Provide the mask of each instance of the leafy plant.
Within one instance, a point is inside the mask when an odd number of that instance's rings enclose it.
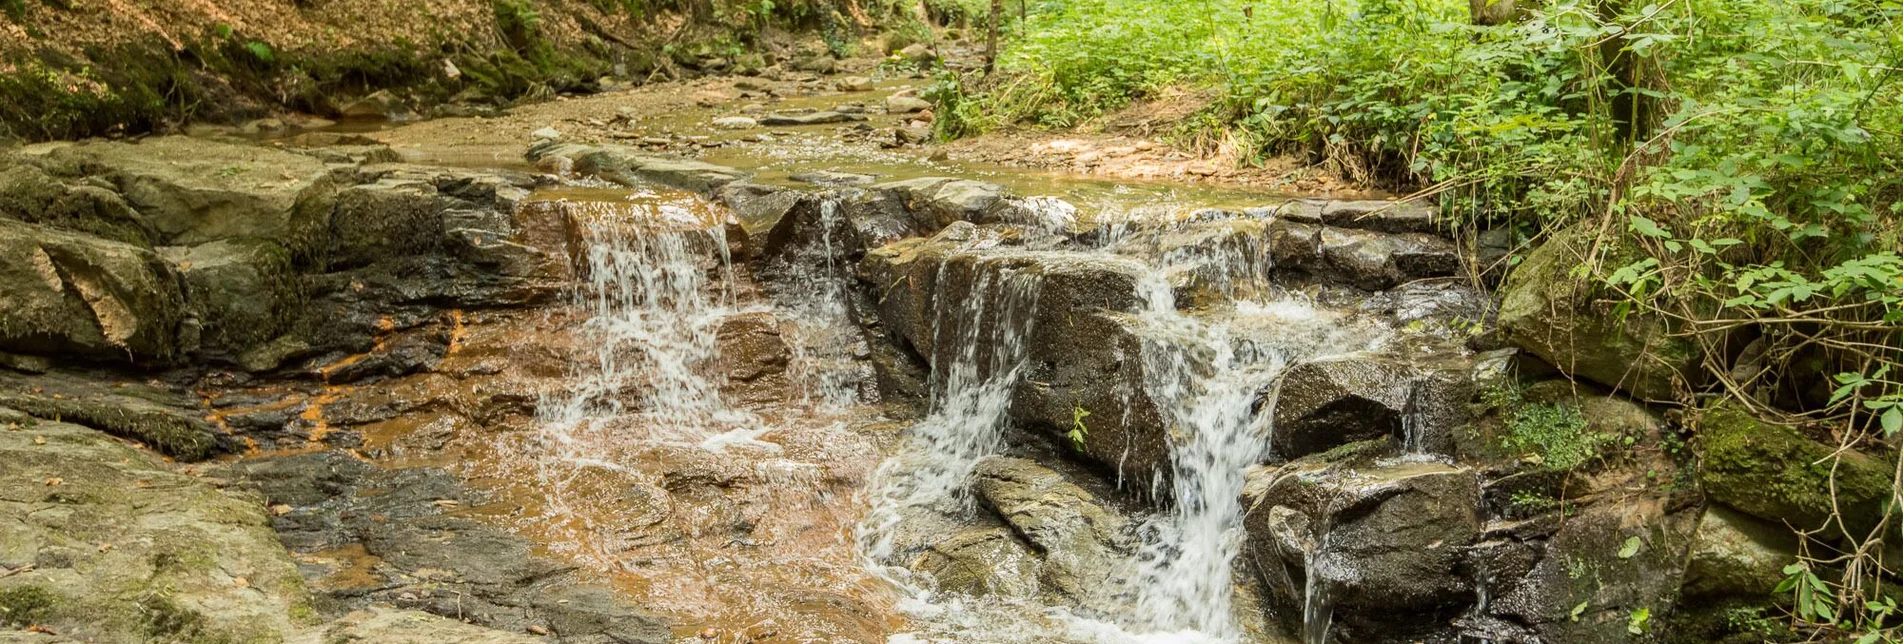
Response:
[[[1074,406],[1073,411],[1073,426],[1067,433],[1072,448],[1079,453],[1084,452],[1086,448],[1086,441],[1089,429],[1084,422],[1084,418],[1089,416],[1090,412],[1080,406]]]

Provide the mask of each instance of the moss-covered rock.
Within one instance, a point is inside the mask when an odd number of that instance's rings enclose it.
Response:
[[[202,323],[200,349],[205,352],[239,354],[275,337],[288,329],[298,313],[303,298],[289,252],[275,242],[262,239],[230,239],[187,248],[173,247],[165,250],[166,257],[177,265],[184,278],[189,306]]]
[[[18,163],[0,171],[0,216],[70,230],[142,247],[151,247],[154,233],[138,214],[115,191],[93,184],[68,185],[48,175],[38,167],[24,163]]]
[[[20,431],[0,431],[0,521],[0,568],[16,571],[0,580],[0,624],[35,623],[80,641],[117,644],[139,642],[269,643],[287,641],[314,625],[302,576],[271,528],[269,517],[260,499],[223,492],[203,480],[174,471],[155,456],[88,428],[48,421]]]
[[[1700,352],[1695,342],[1671,335],[1673,329],[1664,319],[1637,310],[1622,317],[1615,314],[1616,297],[1598,291],[1592,279],[1578,273],[1594,243],[1594,226],[1588,221],[1556,233],[1513,271],[1504,284],[1498,318],[1505,339],[1569,374],[1620,389],[1643,400],[1671,400],[1681,386],[1694,380]],[[1636,255],[1628,249],[1613,249],[1606,262],[1613,267]]]
[[[1833,447],[1810,439],[1791,427],[1761,422],[1731,405],[1721,405],[1703,411],[1696,423],[1700,461],[1698,478],[1708,498],[1759,518],[1806,530],[1824,525],[1837,507],[1850,531],[1861,533],[1876,524],[1884,504],[1892,498],[1892,462],[1856,451],[1839,452]]]
[[[190,412],[191,402],[175,394],[142,384],[108,382],[70,376],[53,374],[34,378],[0,377],[0,405],[43,420],[75,423],[125,438],[142,442],[158,452],[182,460],[201,460],[229,447],[218,432],[205,421]]]
[[[152,251],[136,246],[0,218],[0,351],[149,364],[171,362],[196,340],[186,333],[184,299],[174,267]]]

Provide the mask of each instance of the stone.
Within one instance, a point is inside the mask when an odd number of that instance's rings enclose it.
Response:
[[[1134,544],[1127,531],[1127,519],[1106,509],[1101,501],[1054,470],[1023,458],[992,457],[980,462],[973,471],[973,489],[984,503],[1043,555],[1038,577],[1044,586],[1066,597],[1082,600],[1114,592],[1112,578],[1133,552]]]
[[[530,147],[529,160],[536,161],[550,157],[565,157],[573,160],[575,172],[630,186],[639,186],[653,183],[711,195],[727,184],[746,179],[749,173],[733,168],[698,161],[655,156],[622,146],[611,145],[591,146],[575,144],[544,143]]]
[[[218,240],[243,237],[267,239],[281,243],[301,262],[322,246],[335,193],[350,179],[348,169],[333,169],[316,157],[260,146],[178,137],[157,137],[136,143],[90,142],[56,148],[34,159],[55,176],[97,176],[112,186],[155,232],[152,244],[193,246]]]
[[[929,177],[876,184],[873,189],[895,193],[910,211],[919,215],[918,220],[935,231],[956,221],[979,222],[1007,196],[1007,191],[1000,185],[972,180]]]
[[[847,76],[836,81],[834,85],[837,90],[848,92],[859,92],[870,91],[873,87],[873,83],[871,79],[861,76]]]
[[[779,319],[772,312],[758,312],[728,317],[722,321],[716,335],[720,358],[720,368],[726,378],[721,391],[728,398],[747,402],[771,402],[786,398],[790,384],[785,374],[792,354],[781,332]]]
[[[379,90],[363,97],[345,103],[338,108],[337,116],[350,119],[390,119],[406,111],[404,102],[388,90]]]
[[[1367,232],[1335,227],[1323,227],[1320,232],[1319,245],[1326,268],[1320,271],[1311,271],[1363,289],[1374,291],[1389,289],[1411,281],[1455,275],[1461,266],[1458,251],[1451,243],[1430,235],[1415,233],[1393,234]]]
[[[1373,359],[1346,358],[1305,363],[1289,370],[1272,394],[1274,420],[1270,443],[1275,453],[1285,458],[1298,458],[1351,443],[1392,436],[1400,437],[1408,408],[1414,376],[1406,366]]]
[[[0,431],[0,497],[9,500],[0,504],[0,568],[10,571],[0,582],[0,598],[36,594],[42,598],[31,621],[63,635],[91,642],[276,642],[294,639],[318,620],[297,567],[272,530],[266,507],[254,496],[217,489],[210,481],[180,473],[156,456],[88,428],[61,422],[43,422],[15,431]]]
[[[367,642],[381,644],[545,644],[547,639],[523,633],[512,633],[465,623],[461,621],[420,611],[378,607],[371,607],[352,612],[324,625],[322,629],[324,642]]]
[[[1435,218],[1435,211],[1430,204],[1414,201],[1361,200],[1357,201],[1323,200],[1294,200],[1273,208],[1269,214],[1274,217],[1296,222],[1391,233],[1435,233],[1439,231]]]
[[[831,74],[835,72],[837,65],[835,60],[829,55],[814,55],[794,59],[791,65],[793,70],[818,74]]]
[[[1289,631],[1303,632],[1303,615],[1329,626],[1329,641],[1415,641],[1438,631],[1475,601],[1473,586],[1464,569],[1465,550],[1480,538],[1478,475],[1468,468],[1429,462],[1406,462],[1382,466],[1352,452],[1324,454],[1251,473],[1245,493],[1250,508],[1244,525],[1249,551],[1268,590],[1268,604]]]
[[[393,174],[342,190],[337,196],[331,219],[329,244],[324,257],[326,268],[332,271],[366,266],[393,257],[429,254],[440,249],[445,233],[445,214],[455,200],[440,196],[430,177],[407,172]]]
[[[1694,421],[1700,454],[1698,480],[1708,498],[1757,518],[1802,529],[1820,528],[1835,511],[1840,512],[1846,528],[1856,534],[1865,533],[1875,525],[1891,495],[1893,464],[1856,450],[1844,450],[1810,439],[1791,427],[1758,421],[1732,405],[1721,405],[1704,410]]]
[[[869,185],[878,181],[875,175],[820,170],[803,172],[792,174],[788,178],[793,181],[825,186],[858,186]]]
[[[791,114],[783,112],[777,112],[766,115],[758,120],[759,124],[771,127],[817,125],[866,121],[867,117],[861,114],[850,114],[833,111],[819,111],[805,114]]]
[[[562,133],[558,130],[552,127],[543,127],[530,133],[531,139],[544,140],[558,140],[562,138]]]
[[[45,375],[28,379],[0,374],[0,405],[46,420],[78,424],[119,437],[139,441],[155,451],[183,461],[198,461],[219,453],[233,451],[236,446],[199,416],[192,400],[182,395],[145,384],[61,375]]]
[[[144,364],[167,364],[193,348],[197,338],[186,336],[185,300],[175,268],[158,254],[145,248],[0,218],[0,351]]]
[[[1039,588],[1038,573],[1039,563],[1036,553],[1008,528],[1000,526],[979,526],[961,530],[933,544],[910,563],[911,568],[931,575],[939,591],[976,597],[994,595],[1009,598],[1028,598],[1036,595]]]
[[[1619,389],[1641,400],[1664,401],[1675,400],[1676,392],[1697,382],[1701,351],[1692,339],[1673,336],[1674,327],[1664,318],[1638,309],[1620,317],[1614,314],[1618,299],[1600,292],[1594,281],[1575,277],[1572,272],[1587,261],[1587,254],[1594,242],[1596,224],[1587,221],[1554,233],[1506,277],[1497,319],[1507,341],[1569,374]],[[1638,251],[1614,247],[1602,263],[1609,268],[1622,265]]]
[[[885,100],[886,111],[890,114],[911,114],[931,110],[933,106],[931,102],[919,98],[908,96],[892,96]]]
[[[1543,557],[1522,577],[1502,579],[1488,593],[1493,599],[1488,611],[1513,623],[1529,626],[1541,642],[1611,643],[1645,641],[1629,632],[1633,612],[1644,608],[1653,618],[1653,628],[1674,611],[1682,584],[1697,513],[1692,511],[1667,512],[1659,497],[1646,493],[1615,502],[1587,505],[1565,519],[1545,543]]]
[[[1784,578],[1783,568],[1797,560],[1797,537],[1788,527],[1759,520],[1721,506],[1707,507],[1699,521],[1684,579],[1683,594],[1689,598],[1728,598],[1761,599]]]
[[[716,127],[721,129],[734,130],[752,129],[760,126],[759,122],[752,118],[744,116],[729,116],[713,119],[712,124]]]
[[[898,53],[901,57],[922,67],[928,66],[938,61],[938,55],[927,45],[923,43],[916,43],[901,49]]]
[[[83,183],[70,186],[28,163],[19,163],[0,171],[0,217],[44,225],[143,247],[150,247],[158,234],[115,190]]]
[[[287,331],[300,313],[303,299],[297,275],[292,265],[289,252],[274,242],[255,239],[233,239],[213,242],[193,247],[166,247],[164,255],[177,266],[184,280],[186,294],[191,309],[201,322],[200,349],[204,352],[238,355]]]

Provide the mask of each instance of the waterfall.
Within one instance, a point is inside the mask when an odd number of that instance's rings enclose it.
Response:
[[[934,361],[931,375],[933,396],[930,414],[910,429],[900,456],[889,460],[875,476],[873,506],[861,534],[866,535],[867,554],[875,561],[887,560],[893,553],[893,529],[906,509],[969,502],[965,494],[966,479],[978,461],[999,451],[1011,395],[1024,369],[1025,344],[1037,306],[1038,281],[1035,275],[1009,267],[993,258],[970,263],[970,292],[952,293],[951,259],[940,265],[934,302],[933,342],[941,358]]]
[[[592,423],[631,412],[640,416],[646,436],[624,437],[639,440],[698,442],[734,428],[755,424],[751,415],[728,405],[721,399],[718,380],[708,374],[719,353],[715,338],[721,321],[733,311],[733,264],[724,229],[686,204],[661,200],[653,202],[565,202],[571,225],[586,245],[579,267],[581,280],[573,295],[576,306],[588,314],[580,336],[592,348],[593,362],[580,366],[568,391],[545,393],[538,407],[538,424],[558,445],[575,447],[582,459],[599,449],[582,438]]]
[[[770,283],[775,301],[784,317],[792,323],[795,331],[788,339],[793,355],[790,367],[805,404],[832,410],[844,409],[861,401],[860,386],[867,378],[855,361],[867,348],[850,317],[845,286],[848,279],[840,259],[840,243],[833,239],[833,230],[841,224],[837,199],[828,198],[819,203],[821,236],[817,243],[794,249],[788,259],[774,262],[777,278]]]

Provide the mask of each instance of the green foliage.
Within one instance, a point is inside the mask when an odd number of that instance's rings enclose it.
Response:
[[[26,0],[0,0],[0,13],[4,13],[8,18],[17,23],[23,22],[25,18]]]
[[[256,40],[247,42],[244,46],[247,51],[259,62],[268,65],[276,63],[276,57],[272,48],[266,43]]]
[[[1617,441],[1618,437],[1590,430],[1578,406],[1569,402],[1549,403],[1523,400],[1520,390],[1507,385],[1482,392],[1485,402],[1499,413],[1506,424],[1505,436],[1501,437],[1501,446],[1514,454],[1525,456],[1552,470],[1570,470],[1598,458],[1603,448]]]
[[[1070,441],[1073,449],[1078,452],[1084,452],[1087,445],[1088,428],[1083,420],[1090,415],[1089,411],[1078,406],[1073,408],[1073,426],[1067,433],[1067,437]]]

